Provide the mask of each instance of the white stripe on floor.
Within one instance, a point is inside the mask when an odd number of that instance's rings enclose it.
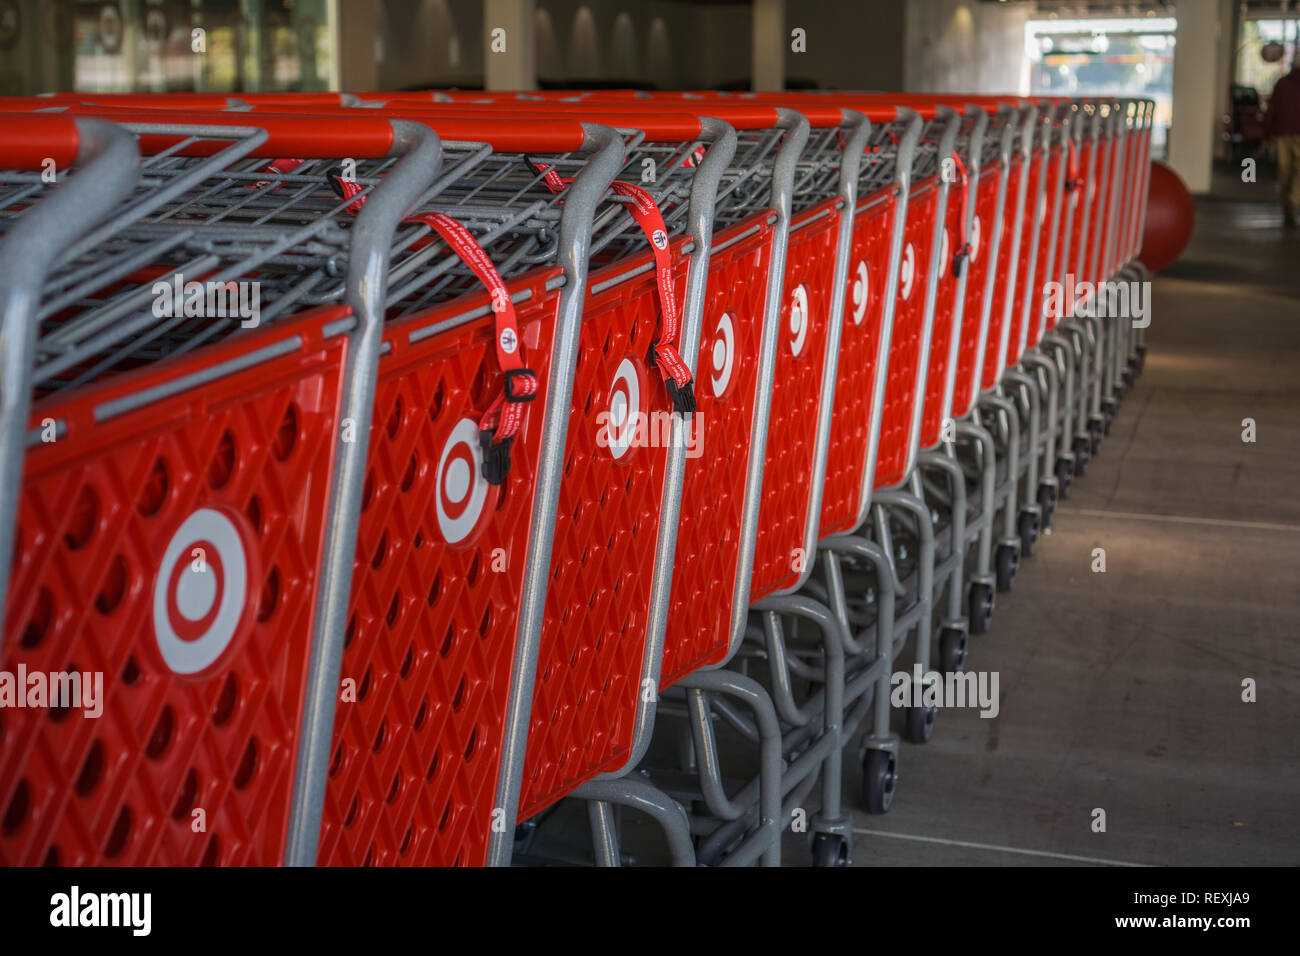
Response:
[[[1071,861],[1113,866],[1136,867],[1145,867],[1151,864],[1136,863],[1026,849],[964,841],[864,829],[855,827],[852,832],[859,835],[883,837],[982,850],[986,850]]]
[[[1296,533],[1300,533],[1300,525],[1264,522],[1256,522],[1171,515],[1132,513],[1090,509],[1078,509],[1066,506],[1058,506],[1057,512],[1063,514],[1105,518],[1127,519],[1248,529],[1272,530]]]

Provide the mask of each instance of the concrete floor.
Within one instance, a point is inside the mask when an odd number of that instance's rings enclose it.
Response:
[[[855,811],[854,865],[1072,865],[1082,863],[1241,865],[1300,864],[1300,493],[1300,236],[1282,232],[1279,213],[1261,186],[1260,201],[1199,201],[1196,233],[1182,259],[1155,282],[1147,365],[1086,476],[1075,484],[1033,559],[1023,562],[1012,593],[1000,596],[989,635],[973,639],[967,669],[999,671],[1002,709],[997,719],[980,719],[974,709],[941,713],[932,742],[922,747],[903,744],[898,795],[891,813],[877,818]],[[808,861],[807,839],[790,836],[784,854],[791,865]],[[846,803],[859,805],[857,774],[846,766]],[[1106,549],[1106,573],[1090,571],[1094,547]],[[1242,442],[1242,419],[1256,420],[1257,442]],[[1244,678],[1257,683],[1257,703],[1241,702]],[[1091,831],[1094,807],[1106,812],[1106,833]]]

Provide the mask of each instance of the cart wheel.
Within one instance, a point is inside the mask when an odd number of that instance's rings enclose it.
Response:
[[[1058,459],[1055,466],[1055,475],[1057,480],[1059,497],[1063,499],[1068,497],[1068,492],[1074,471],[1072,463],[1068,460],[1064,459]]]
[[[1032,512],[1022,509],[1018,519],[1018,534],[1021,543],[1020,554],[1026,558],[1034,556],[1034,550],[1039,530],[1039,517]]]
[[[988,585],[983,583],[973,583],[970,589],[968,615],[971,634],[985,634],[988,630],[993,608],[994,600],[992,588]]]
[[[997,587],[999,592],[1007,592],[1011,590],[1012,582],[1018,567],[1018,556],[1014,547],[1005,544],[998,546],[995,558],[995,567]]]
[[[1137,369],[1139,375],[1144,371],[1146,355],[1147,351],[1145,345],[1138,345],[1136,349],[1137,355]]]
[[[1089,441],[1089,452],[1092,457],[1098,454],[1100,445],[1104,434],[1104,426],[1102,420],[1095,420],[1090,422],[1089,429],[1090,436]]]
[[[1041,528],[1045,530],[1050,527],[1057,496],[1056,490],[1052,485],[1044,484],[1040,486],[1037,498],[1041,516]]]
[[[844,867],[849,865],[849,849],[847,840],[842,836],[837,834],[819,833],[814,836],[812,850],[814,867]]]
[[[865,807],[871,814],[882,814],[888,812],[892,804],[897,783],[896,758],[892,752],[872,749],[867,752],[863,761],[862,791]]]
[[[929,741],[933,733],[936,714],[936,707],[923,705],[916,707],[908,707],[906,711],[904,735],[909,742],[916,744],[923,744]]]
[[[944,673],[958,673],[962,670],[966,654],[966,635],[962,630],[953,628],[944,628],[941,632],[939,641],[938,666],[939,670]]]
[[[1082,476],[1086,473],[1086,469],[1091,456],[1091,444],[1089,439],[1081,436],[1074,439],[1073,448],[1075,459],[1073,470],[1073,476]]]

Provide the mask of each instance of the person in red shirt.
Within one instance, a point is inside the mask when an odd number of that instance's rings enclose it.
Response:
[[[1300,52],[1297,52],[1291,71],[1277,80],[1270,98],[1265,118],[1265,137],[1275,142],[1283,210],[1284,224],[1288,229],[1296,226],[1296,213],[1300,206]]]

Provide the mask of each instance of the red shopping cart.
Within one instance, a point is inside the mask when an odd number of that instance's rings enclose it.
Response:
[[[334,129],[296,123],[149,126],[139,115],[132,126],[146,159],[137,191],[86,235],[58,251],[41,291],[31,377],[37,396],[27,454],[4,644],[6,665],[52,676],[89,673],[104,690],[96,705],[21,712],[0,741],[6,823],[0,845],[5,862],[123,863],[276,862],[284,855],[311,653],[324,638],[315,608],[324,583],[340,461],[334,438],[353,405],[347,397],[359,329],[373,301],[356,292],[362,276],[345,275],[337,305],[307,306],[306,293],[325,278],[327,256],[310,242],[330,238],[330,217],[306,225],[271,212],[290,203],[253,186],[269,152],[333,156],[341,144],[362,161],[395,166],[349,246],[372,266],[385,264],[396,208],[413,200],[438,167],[437,139],[377,119]],[[208,294],[235,293],[226,282],[258,282],[261,315],[183,308]],[[265,218],[256,231],[243,228],[254,209]],[[19,236],[26,214],[8,223]],[[259,327],[235,335],[250,318]]]

